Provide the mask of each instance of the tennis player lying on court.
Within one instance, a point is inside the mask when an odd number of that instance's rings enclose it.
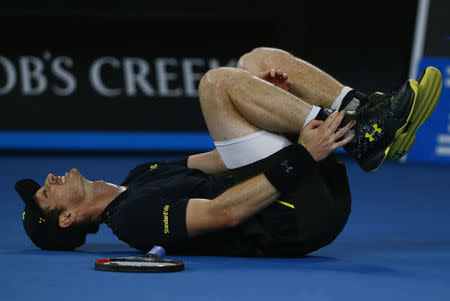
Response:
[[[20,181],[14,186],[26,204],[23,221],[26,232],[37,247],[50,250],[73,250],[84,243],[86,234],[96,232],[100,223],[106,223],[117,237],[136,249],[147,251],[155,245],[164,246],[169,253],[245,256],[302,256],[330,244],[343,229],[350,213],[351,199],[345,168],[331,153],[342,145],[366,172],[377,170],[385,159],[397,159],[407,153],[413,143],[417,129],[431,114],[439,98],[441,79],[439,71],[431,66],[417,80],[408,80],[395,95],[376,93],[368,96],[343,85],[324,72],[282,50],[269,48],[258,48],[240,58],[237,68],[220,68],[209,71],[202,78],[199,89],[201,107],[210,133],[216,145],[215,150],[170,162],[148,162],[134,168],[120,185],[85,179],[76,168],[62,176],[47,175],[44,187],[29,179]],[[298,135],[291,142],[281,133]]]

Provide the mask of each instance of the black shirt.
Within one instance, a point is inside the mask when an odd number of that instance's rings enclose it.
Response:
[[[245,222],[235,227],[209,233],[193,238],[188,237],[186,226],[186,207],[190,198],[203,198],[212,199],[232,185],[232,179],[224,177],[216,177],[206,174],[199,170],[190,169],[176,162],[149,162],[138,166],[132,170],[121,185],[127,186],[127,190],[122,193],[107,206],[102,214],[103,219],[117,237],[135,248],[146,252],[156,245],[164,246],[168,253],[196,254],[201,255],[252,256],[264,255],[262,249],[269,245],[284,243],[296,240],[296,224],[294,210],[279,203],[275,203]]]

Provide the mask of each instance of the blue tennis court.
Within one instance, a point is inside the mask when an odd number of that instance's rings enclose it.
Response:
[[[115,8],[110,5],[71,8],[69,4],[1,8],[0,95],[3,112],[0,122],[0,293],[0,301],[103,301],[251,301],[351,301],[450,300],[450,0],[378,1],[275,1],[267,6],[248,1],[222,1],[220,7],[193,1],[169,0],[131,3]],[[272,132],[298,133],[300,123],[318,116],[317,106],[352,111],[369,103],[361,93],[369,95],[376,91],[390,92],[400,89],[408,78],[418,80],[418,89],[411,80],[409,87],[422,103],[409,110],[409,120],[397,149],[393,146],[389,155],[404,154],[404,147],[415,139],[407,163],[387,162],[373,174],[366,173],[340,148],[335,153],[346,163],[352,195],[352,212],[345,228],[333,243],[303,258],[258,258],[167,255],[185,262],[185,271],[175,273],[120,273],[94,270],[94,261],[104,258],[144,255],[118,239],[106,225],[101,225],[98,234],[89,234],[84,245],[72,252],[44,251],[35,246],[25,233],[22,221],[24,203],[12,186],[19,180],[31,177],[42,184],[48,173],[63,175],[72,168],[78,168],[86,178],[120,184],[135,165],[154,160],[168,160],[214,148],[211,127],[226,122],[233,127],[242,117],[248,122],[245,133],[254,126]],[[386,110],[378,115],[368,109],[366,117],[387,116],[388,130],[377,121],[360,134],[371,141],[377,133],[389,136],[389,129],[399,115]],[[232,81],[232,73],[223,70],[199,86],[204,74],[219,67],[238,67],[254,74],[260,80]],[[215,110],[204,108],[212,100],[217,102],[216,109],[235,108],[236,113],[218,119]],[[239,107],[225,86],[233,84],[244,100]],[[292,110],[289,93],[308,103],[302,104],[298,115]],[[418,124],[432,112],[440,90],[441,95],[433,115],[414,137]],[[262,103],[251,110],[244,109],[248,95]],[[260,87],[261,80],[265,80],[289,92]],[[441,72],[422,73],[429,66],[433,66]],[[285,126],[270,122],[269,112]],[[286,104],[286,112],[281,112],[279,103]],[[146,230],[153,227],[135,223]],[[146,216],[144,221],[157,221]],[[442,90],[438,89],[442,74]],[[232,154],[243,157],[241,151]]]
[[[94,270],[94,260],[106,257],[134,255],[138,253],[116,238],[104,224],[96,235],[88,235],[87,243],[75,252],[47,252],[35,247],[24,232],[21,219],[23,204],[12,187],[16,180],[28,177],[43,181],[48,172],[62,174],[70,168],[77,167],[90,179],[102,179],[116,183],[120,182],[132,167],[144,161],[174,158],[178,154],[135,154],[125,155],[103,154],[4,154],[0,155],[1,181],[0,257],[3,264],[0,279],[0,300],[193,300],[197,301],[236,300],[450,300],[450,186],[448,182],[450,171],[448,166],[415,163],[387,163],[373,175],[365,173],[352,161],[345,157],[353,198],[352,214],[345,229],[335,242],[305,258],[291,259],[267,258],[241,258],[186,256],[172,256],[184,261],[186,268],[183,272],[164,274],[140,274],[103,272]]]

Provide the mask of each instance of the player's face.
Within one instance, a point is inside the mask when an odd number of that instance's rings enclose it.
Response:
[[[49,210],[56,208],[62,208],[64,209],[76,207],[82,202],[85,197],[84,183],[85,179],[77,169],[73,168],[63,176],[56,176],[50,173],[47,177],[44,184],[37,192],[35,196],[36,201],[41,208]]]

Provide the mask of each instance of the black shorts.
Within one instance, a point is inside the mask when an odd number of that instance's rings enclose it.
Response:
[[[296,236],[295,242],[284,245],[278,242],[273,244],[265,243],[264,256],[303,256],[329,244],[338,236],[343,229],[348,219],[351,209],[351,197],[345,165],[332,155],[320,162],[314,170],[309,175],[304,177],[299,181],[298,187],[293,194],[280,196],[280,200],[293,205],[295,208],[296,232],[291,235]],[[278,160],[276,153],[268,158],[240,168],[233,170],[233,176],[237,181],[241,181],[263,172],[272,164]]]

